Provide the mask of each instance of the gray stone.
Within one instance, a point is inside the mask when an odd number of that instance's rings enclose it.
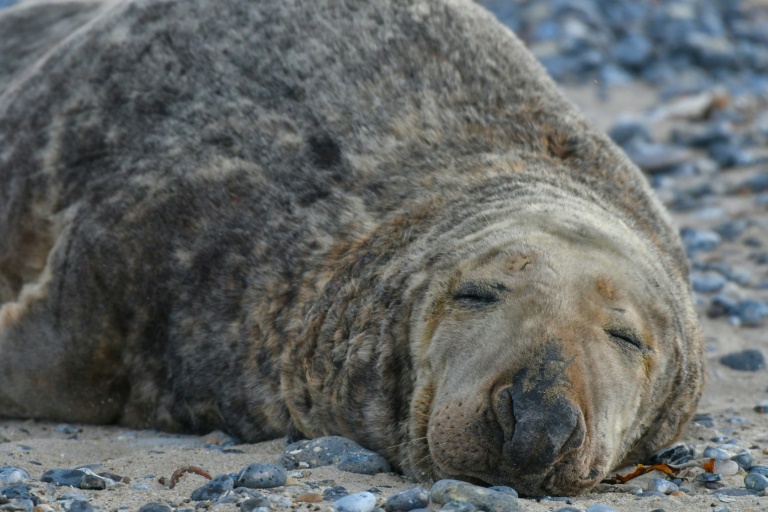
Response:
[[[74,500],[70,505],[68,509],[67,508],[68,512],[95,512],[96,509],[87,501],[83,500]]]
[[[333,503],[332,507],[340,512],[372,512],[376,506],[376,498],[371,492],[363,491],[365,492],[354,493],[339,499]]]
[[[731,454],[726,451],[722,449],[708,446],[703,450],[703,457],[706,458],[718,460],[730,460]]]
[[[744,481],[745,487],[749,490],[762,491],[768,488],[768,477],[762,474],[755,472],[750,472],[745,476]]]
[[[666,495],[679,490],[679,487],[674,483],[668,480],[660,478],[653,478],[648,481],[646,488],[647,491],[659,492]]]
[[[138,512],[172,512],[172,508],[168,505],[163,503],[154,502],[146,504],[139,509]]]
[[[708,273],[695,273],[691,275],[691,281],[694,291],[701,293],[714,293],[720,291],[727,282],[727,279],[719,274],[710,272]]]
[[[757,371],[765,368],[765,359],[761,351],[754,349],[745,350],[724,355],[720,359],[721,364],[733,369],[743,371]]]
[[[432,487],[430,492],[430,496],[433,502],[441,505],[453,501],[458,501],[470,503],[479,509],[488,512],[515,512],[522,509],[516,497],[509,494],[494,491],[464,482],[456,480],[445,479],[437,481]]]
[[[422,487],[416,487],[392,495],[386,500],[385,507],[387,512],[408,511],[419,508],[425,508],[429,503],[429,491]]]
[[[734,314],[739,320],[741,326],[748,327],[762,327],[768,314],[768,304],[761,301],[750,299],[746,299],[738,303],[736,310]]]
[[[234,489],[234,481],[230,475],[226,474],[222,474],[215,477],[209,482],[195,490],[191,495],[191,499],[195,501],[213,500],[219,497],[225,493]]]
[[[285,469],[281,466],[269,463],[252,463],[241,470],[238,474],[235,483],[237,487],[260,488],[269,488],[282,486],[286,483],[287,476]]]
[[[30,479],[29,473],[25,470],[21,468],[13,466],[0,466],[0,484],[5,485],[13,485],[23,483]]]
[[[363,448],[355,442],[340,436],[330,436],[309,440],[303,440],[290,444],[281,456],[279,463],[288,469],[297,469],[300,463],[304,463],[310,468],[330,465],[334,465],[344,471],[369,475],[391,471],[391,467],[386,459],[377,453]]]

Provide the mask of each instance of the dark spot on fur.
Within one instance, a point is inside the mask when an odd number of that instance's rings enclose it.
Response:
[[[313,136],[307,140],[311,154],[313,163],[321,168],[326,169],[336,166],[341,162],[341,148],[337,142],[327,135]]]
[[[564,160],[574,157],[576,154],[577,142],[574,138],[570,138],[560,134],[548,134],[545,138],[545,142],[548,153],[553,157]]]

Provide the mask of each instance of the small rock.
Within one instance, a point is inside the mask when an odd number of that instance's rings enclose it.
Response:
[[[473,512],[477,511],[477,507],[476,507],[470,503],[458,501],[449,501],[440,507],[439,511],[462,512]]]
[[[693,459],[695,454],[695,447],[691,444],[680,443],[658,451],[651,455],[646,461],[646,465],[669,464],[683,464]],[[695,417],[693,421],[697,421]]]
[[[65,469],[52,469],[52,470],[45,471],[41,477],[41,482],[48,482],[58,486],[69,486],[79,488],[81,488],[81,484],[86,473],[82,470],[76,469],[69,470]]]
[[[13,485],[23,483],[30,479],[29,473],[24,469],[13,466],[2,466],[0,469],[0,484],[5,485]]]
[[[646,487],[647,491],[659,492],[666,495],[679,490],[679,487],[674,483],[668,480],[660,478],[651,478],[648,482]]]
[[[633,162],[644,171],[651,173],[662,172],[673,167],[692,161],[694,157],[693,153],[687,149],[655,143],[646,143],[642,144],[638,144],[626,150],[628,155]]]
[[[516,490],[510,487],[506,486],[492,486],[487,488],[490,490],[510,495],[518,498],[518,494]]]
[[[301,440],[287,446],[279,461],[286,469],[297,469],[303,462],[310,468],[330,465],[334,465],[344,471],[369,475],[391,471],[391,467],[386,459],[377,453],[363,448],[351,440],[338,436],[329,436],[310,440]]]
[[[735,461],[731,460],[720,460],[715,462],[713,470],[716,473],[720,474],[724,476],[731,476],[737,474],[739,471],[739,465]]]
[[[752,454],[749,450],[745,450],[733,456],[732,459],[735,462],[742,468],[748,468],[754,464],[754,458]]]
[[[60,424],[55,427],[55,431],[59,433],[70,435],[80,433],[81,429],[73,425],[67,424]]]
[[[729,506],[725,505],[721,505],[716,507],[713,509],[713,512],[730,512],[731,508]]]
[[[689,256],[693,255],[699,252],[703,252],[710,251],[716,248],[720,245],[722,240],[719,234],[711,230],[697,229],[686,227],[681,229],[681,236],[687,252]]]
[[[261,500],[257,498],[249,498],[240,504],[240,512],[267,512],[271,510],[271,505],[268,499],[264,498]]]
[[[72,501],[77,500],[86,501],[89,499],[84,495],[77,493],[71,492],[69,493],[64,493],[58,497],[58,501]]]
[[[753,465],[748,468],[748,472],[751,473],[756,473],[768,477],[768,466],[764,465]]]
[[[755,472],[750,472],[745,476],[744,481],[745,487],[750,490],[761,491],[765,490],[768,486],[768,477],[762,474]]]
[[[354,493],[339,499],[333,503],[332,507],[340,512],[372,512],[376,506],[376,498],[371,492],[363,491],[365,492]]]
[[[731,353],[725,355],[720,358],[720,362],[724,365],[735,370],[746,371],[757,371],[765,368],[765,359],[761,351],[754,349],[748,349],[738,352]]]
[[[150,485],[146,483],[141,483],[131,486],[131,489],[141,491],[146,491],[151,489]]]
[[[408,511],[418,508],[425,508],[429,503],[429,491],[422,487],[416,487],[395,494],[386,499],[385,508],[387,512]]]
[[[245,488],[235,489],[235,493],[249,497],[240,505],[241,511],[247,510],[248,511],[263,512],[271,510],[271,503],[268,498],[255,491]],[[249,492],[238,492],[238,489],[240,489]]]
[[[607,505],[601,504],[597,504],[590,507],[585,511],[588,512],[615,512],[617,511],[613,508]]]
[[[346,496],[350,494],[346,488],[342,486],[333,486],[328,488],[323,491],[324,500],[329,501],[335,501],[341,497]]]
[[[717,473],[708,473],[704,472],[706,473],[701,473],[696,476],[695,480],[699,482],[718,482],[722,480],[722,476]]]
[[[433,502],[437,504],[444,504],[450,501],[460,501],[469,503],[482,510],[489,512],[517,511],[521,509],[517,498],[511,495],[491,490],[464,482],[456,480],[445,479],[437,481],[431,488],[430,495]]]
[[[217,476],[206,484],[193,491],[191,498],[192,500],[197,501],[214,500],[225,493],[234,489],[234,481],[230,475],[226,474],[222,474]]]
[[[708,446],[703,450],[703,457],[708,459],[723,460],[730,460],[731,454],[726,451],[722,449]]]
[[[707,311],[707,316],[711,318],[717,318],[723,316],[729,316],[734,315],[738,307],[738,302],[725,295],[720,294],[714,296]]]
[[[70,505],[68,509],[67,508],[68,512],[95,512],[96,509],[87,501],[81,500],[74,500]]]
[[[727,282],[727,279],[719,274],[710,272],[708,273],[698,273],[692,274],[691,279],[693,290],[699,293],[714,293],[720,291]]]
[[[146,504],[139,509],[138,512],[172,512],[172,509],[168,504],[154,502]]]
[[[653,490],[648,490],[650,491],[644,491],[637,494],[637,498],[654,498],[652,497],[661,498],[666,498],[667,496],[665,493]]]
[[[768,304],[764,303],[764,302],[751,299],[740,301],[734,313],[738,318],[741,326],[748,327],[762,327],[768,314]]]
[[[239,472],[236,479],[235,485],[239,487],[258,488],[269,488],[283,486],[288,478],[284,468],[275,464],[267,463],[252,463]]]
[[[643,122],[632,119],[621,119],[609,129],[609,135],[618,145],[626,149],[637,143],[646,143],[652,140],[649,132],[646,126]]]
[[[713,159],[723,168],[728,168],[749,165],[755,160],[753,155],[749,152],[732,143],[713,143],[708,148],[708,154]]]

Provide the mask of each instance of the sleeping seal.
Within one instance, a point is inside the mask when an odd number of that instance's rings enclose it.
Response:
[[[405,473],[420,480],[448,477],[513,486],[524,495],[571,494],[589,489],[621,461],[637,459],[673,441],[694,411],[702,384],[702,339],[689,295],[687,263],[677,234],[643,176],[610,140],[587,125],[515,36],[481,8],[466,0],[129,0],[115,3],[65,2],[14,7],[2,16],[4,41],[50,40],[22,65],[3,47],[4,89],[0,101],[0,415],[194,432],[222,429],[251,442],[298,432],[308,437],[341,434],[383,454]],[[66,35],[24,32],[24,20],[65,4],[73,9]]]

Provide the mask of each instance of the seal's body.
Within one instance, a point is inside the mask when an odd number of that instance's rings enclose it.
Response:
[[[642,175],[609,140],[586,124],[512,33],[472,2],[461,0],[131,0],[113,4],[67,3],[91,13],[63,26],[74,30],[32,64],[5,63],[0,113],[0,415],[204,432],[218,427],[251,442],[279,436],[293,429],[309,437],[340,433],[378,451],[415,478],[459,477],[511,485],[524,494],[575,493],[591,487],[623,459],[641,456],[672,441],[693,412],[702,385],[701,338],[687,288],[687,268],[680,241]],[[0,16],[0,24],[21,31],[32,7],[20,6]]]

